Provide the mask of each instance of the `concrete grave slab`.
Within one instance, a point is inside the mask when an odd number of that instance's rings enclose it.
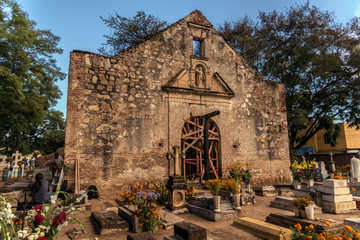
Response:
[[[206,229],[195,224],[191,223],[187,223],[183,222],[185,223],[179,223],[174,225],[174,234],[179,236],[184,240],[207,240],[207,236]]]
[[[323,194],[322,196],[322,200],[324,201],[337,203],[342,202],[346,202],[353,201],[353,196],[351,194],[341,195],[329,195]]]
[[[356,229],[360,229],[360,218],[347,218],[345,219],[344,220],[344,225],[347,225],[351,227],[355,230]]]
[[[319,187],[318,190],[323,193],[335,195],[339,195],[350,194],[350,189],[347,187],[336,188],[324,187]]]
[[[129,231],[129,225],[125,220],[115,213],[113,212],[108,212],[105,211],[101,212],[92,212],[91,217],[92,221],[94,224],[95,228],[99,235],[113,234],[122,232],[127,231]]]
[[[276,196],[278,195],[278,191],[276,190],[274,186],[253,186],[252,188],[256,195],[263,196]]]
[[[236,219],[233,224],[234,226],[245,230],[253,234],[269,240],[276,239],[276,240],[281,239],[290,239],[291,231],[290,229],[282,227],[255,219],[247,217],[243,217],[243,218]]]
[[[323,186],[326,187],[336,188],[341,187],[347,187],[347,181],[345,180],[331,179],[327,179],[323,181]]]
[[[340,214],[341,213],[355,213],[357,210],[355,201],[343,202],[337,202],[339,203],[323,201],[321,203],[322,208],[324,212]]]

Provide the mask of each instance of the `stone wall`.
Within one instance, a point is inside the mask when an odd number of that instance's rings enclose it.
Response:
[[[255,169],[254,184],[286,183],[290,181],[284,85],[263,80],[257,75],[219,34],[199,11],[195,11],[143,43],[132,47],[113,57],[106,57],[92,53],[80,51],[73,51],[70,56],[69,82],[65,150],[65,160],[67,164],[74,164],[75,160],[79,160],[82,190],[93,183],[101,188],[118,189],[137,182],[152,182],[156,179],[167,179],[172,167],[164,156],[174,145],[180,145],[182,128],[186,120],[193,116],[200,116],[216,110],[220,110],[220,115],[212,118],[220,128],[221,140],[221,164],[223,175],[227,175],[224,168],[233,161],[249,162]],[[191,72],[192,64],[197,61],[201,61],[207,66],[208,76],[222,76],[210,81],[225,82],[224,88],[229,87],[234,94],[193,89],[167,90],[163,86],[174,84],[180,73]],[[192,57],[192,39],[203,37],[203,58]]]

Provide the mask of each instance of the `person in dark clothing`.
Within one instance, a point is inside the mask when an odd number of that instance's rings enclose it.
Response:
[[[43,174],[39,173],[35,175],[35,178],[36,182],[31,186],[32,198],[32,203],[38,204],[49,203],[50,199],[50,197],[52,193],[48,192],[49,186],[48,181],[44,180],[43,179]]]

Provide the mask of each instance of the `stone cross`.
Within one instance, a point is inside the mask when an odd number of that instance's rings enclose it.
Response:
[[[18,152],[20,151],[16,151],[15,155],[14,155],[15,157],[15,161],[18,161],[21,156],[22,155]]]
[[[353,157],[352,159],[351,157],[351,168],[352,178],[352,182],[359,182],[360,178],[360,160],[357,158]]]
[[[176,145],[172,147],[173,151],[172,153],[170,152],[169,151],[166,155],[166,158],[169,160],[173,159],[174,161],[174,175],[177,176],[181,176],[181,161],[185,154],[180,152],[180,147],[177,145]]]
[[[334,153],[330,152],[330,161],[331,159],[330,164],[330,169],[335,172],[336,171],[335,162],[333,160],[333,154]]]

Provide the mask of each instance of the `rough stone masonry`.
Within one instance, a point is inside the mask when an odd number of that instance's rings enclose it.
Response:
[[[72,166],[77,160],[80,167],[81,188],[84,189],[93,184],[109,190],[124,188],[133,183],[151,183],[157,179],[165,180],[172,171],[172,165],[166,158],[166,153],[175,145],[181,146],[183,152],[188,145],[182,142],[182,130],[186,126],[185,122],[195,116],[200,116],[219,110],[220,114],[211,118],[214,126],[218,129],[219,143],[216,153],[218,164],[217,169],[219,176],[227,175],[226,166],[234,161],[249,162],[254,169],[253,185],[265,185],[290,182],[285,94],[284,85],[266,80],[249,66],[235,49],[222,37],[199,11],[195,10],[189,15],[163,30],[143,43],[133,46],[112,57],[107,57],[93,53],[75,50],[70,53],[70,60],[65,149],[65,162]],[[200,56],[194,56],[193,51],[194,40],[201,44]]]

